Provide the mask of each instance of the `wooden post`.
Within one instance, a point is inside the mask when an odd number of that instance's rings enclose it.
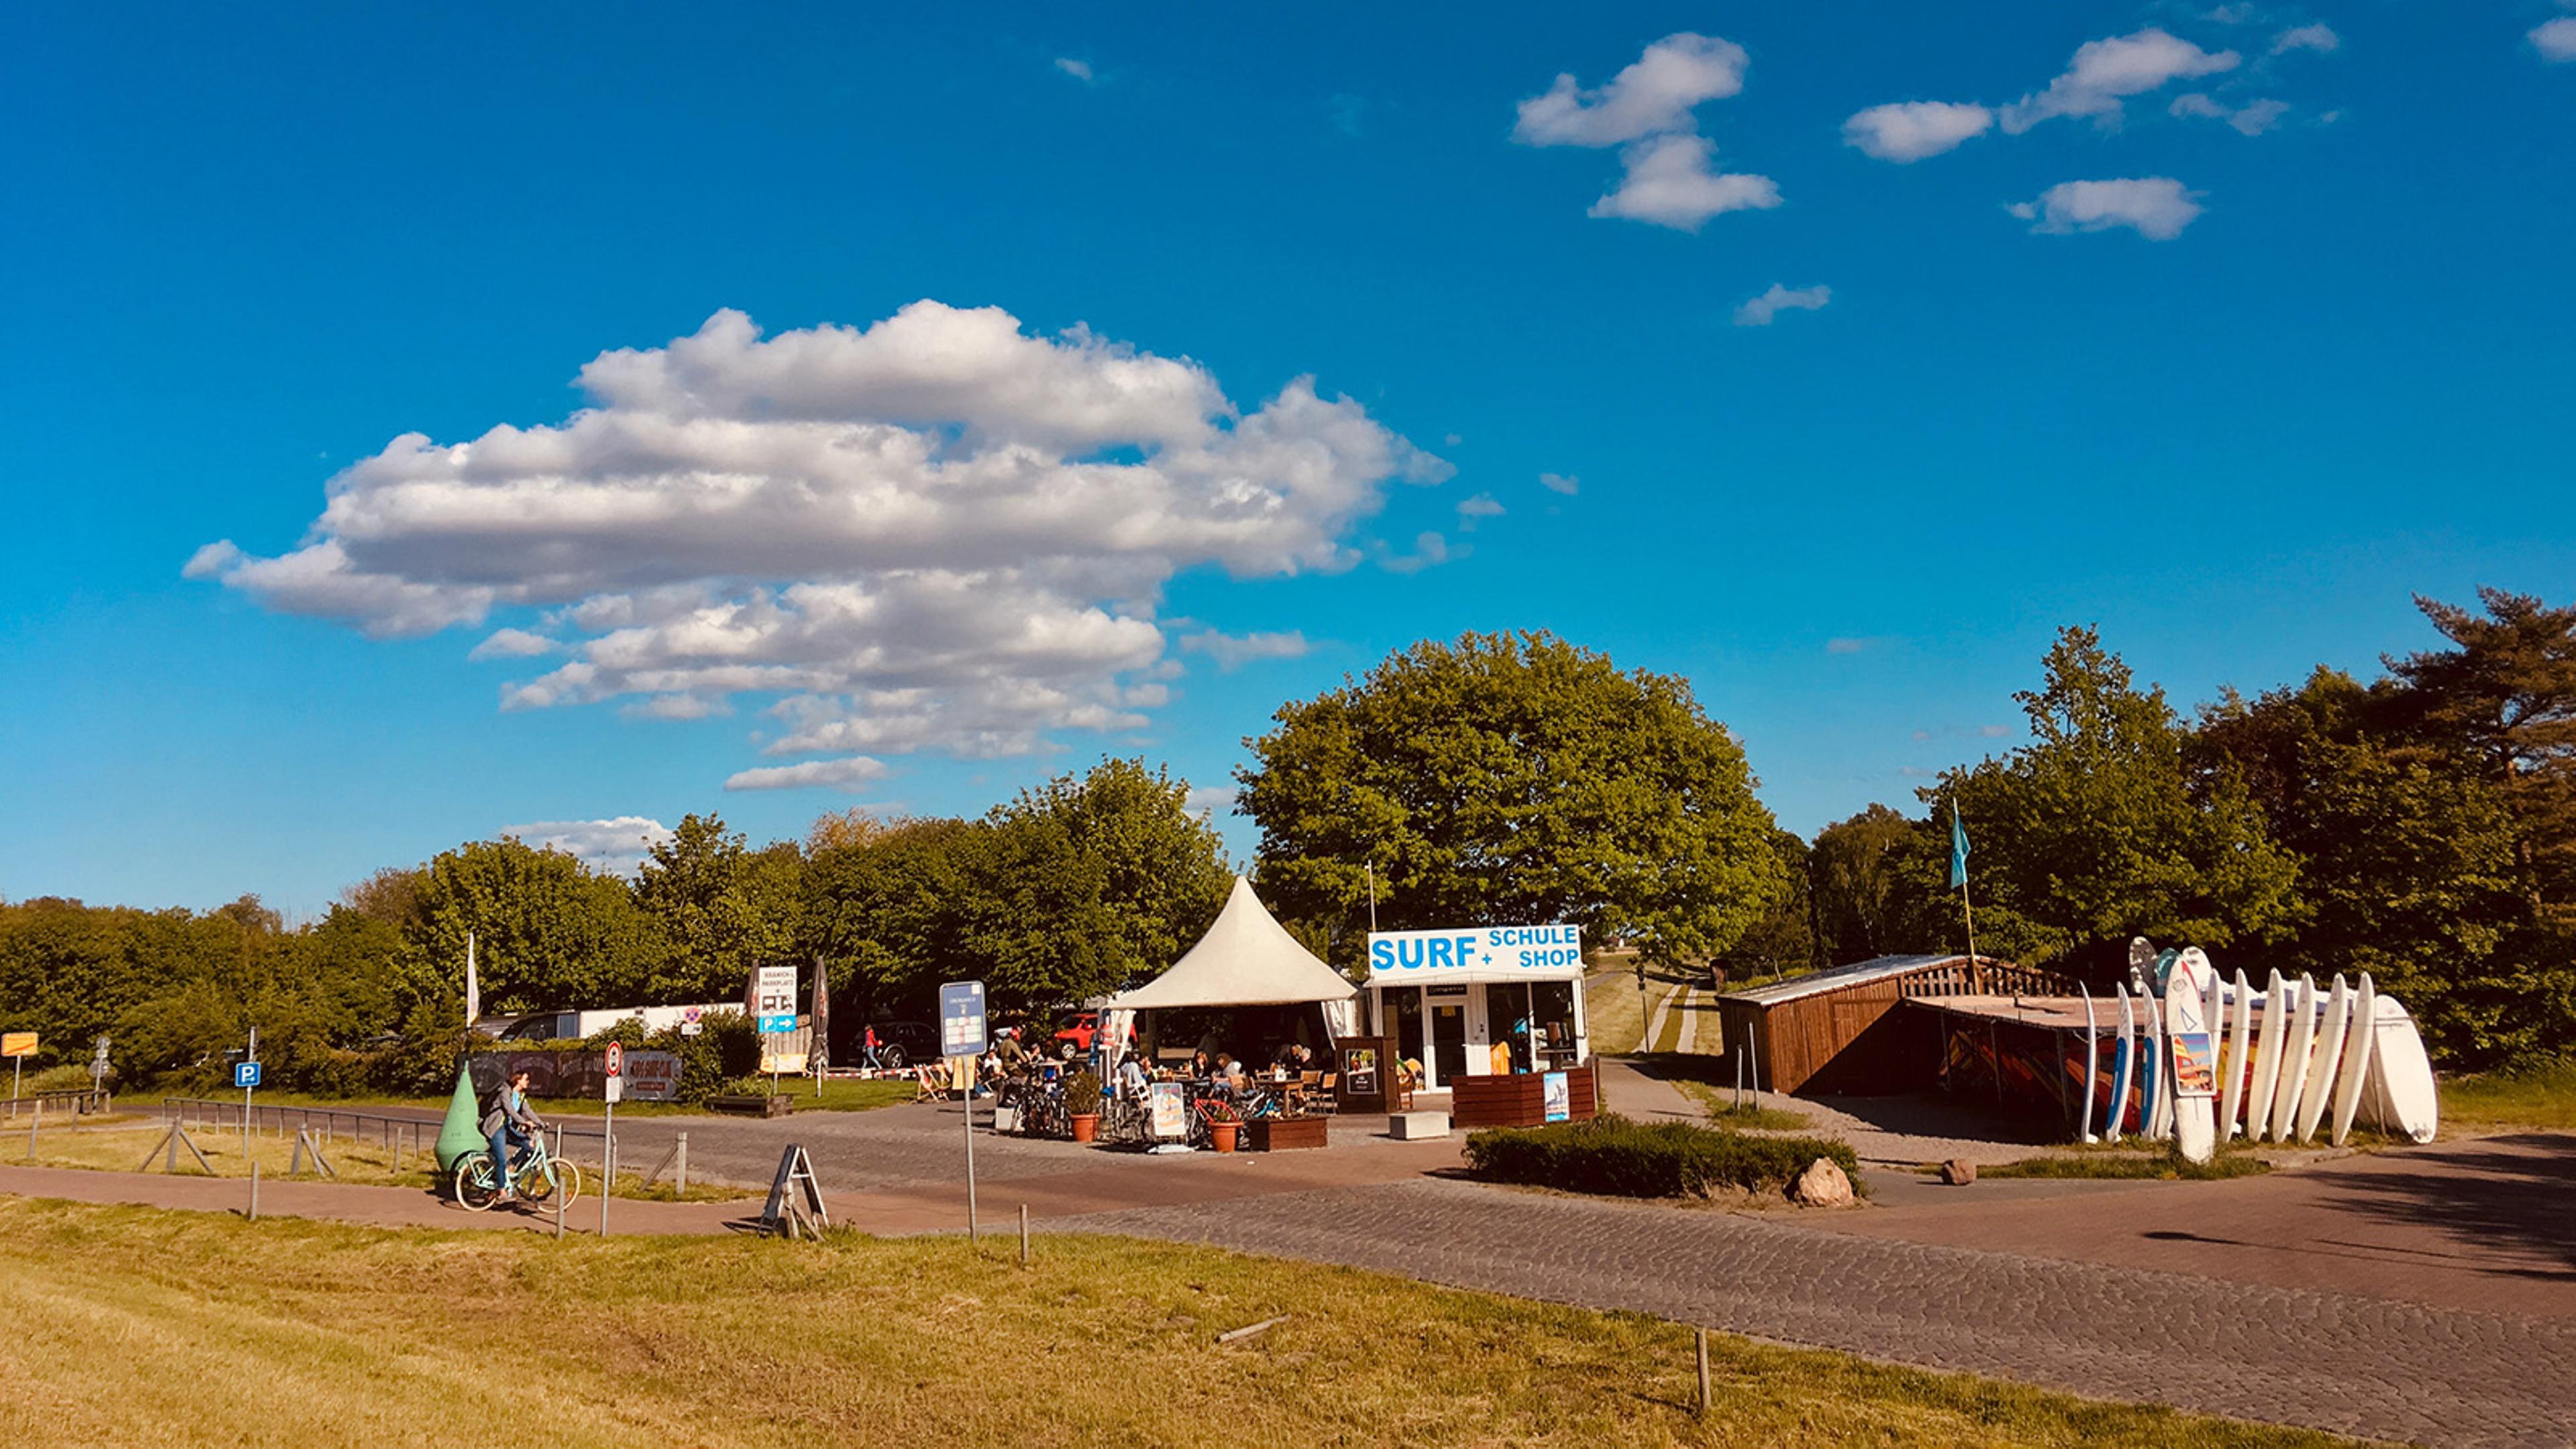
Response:
[[[677,1135],[676,1150],[675,1175],[674,1180],[676,1192],[684,1199],[687,1188],[688,1166],[687,1150],[688,1146],[688,1133],[682,1132]]]
[[[36,1157],[38,1129],[41,1123],[43,1101],[40,1096],[34,1103],[34,1109],[31,1115],[28,1140],[27,1157],[31,1161]]]
[[[1703,1327],[1695,1330],[1698,1394],[1698,1406],[1700,1414],[1705,1415],[1712,1410],[1712,1399],[1707,1330]]]
[[[258,1219],[258,1199],[260,1176],[258,1163],[254,1160],[251,1164],[248,1220],[255,1223]]]
[[[1019,1208],[1020,1264],[1026,1267],[1030,1260],[1030,1242],[1028,1209],[1026,1204],[1022,1203]]]

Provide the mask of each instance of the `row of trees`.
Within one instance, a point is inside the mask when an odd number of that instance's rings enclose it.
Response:
[[[2331,668],[2249,699],[2232,689],[2187,720],[2085,629],[2064,630],[2046,658],[2042,688],[2020,696],[2033,742],[1918,793],[1918,816],[1877,805],[1821,831],[1809,856],[1820,960],[1963,944],[1959,897],[1946,889],[1954,809],[1973,843],[1969,874],[1980,950],[2108,981],[2133,935],[2205,946],[2224,970],[2370,973],[2416,1013],[2437,1056],[2453,1066],[2482,1066],[2576,1044],[2576,608],[2551,609],[2535,598],[2487,590],[2477,610],[2418,600],[2449,647],[2386,660],[2384,674],[2366,682]]]

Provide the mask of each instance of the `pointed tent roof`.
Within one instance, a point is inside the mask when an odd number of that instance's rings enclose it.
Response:
[[[1107,1005],[1116,1010],[1292,1004],[1348,1000],[1356,990],[1350,981],[1299,944],[1266,910],[1247,878],[1238,877],[1223,911],[1195,946],[1151,982],[1114,997]]]

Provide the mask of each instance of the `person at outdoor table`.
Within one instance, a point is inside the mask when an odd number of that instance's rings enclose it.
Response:
[[[1144,1095],[1146,1084],[1146,1075],[1139,1060],[1131,1054],[1121,1062],[1117,1074],[1120,1087],[1123,1093],[1131,1097],[1140,1097]]]
[[[1205,1079],[1212,1075],[1212,1064],[1209,1052],[1203,1047],[1194,1051],[1190,1060],[1189,1074],[1194,1079]]]
[[[1000,1035],[995,1051],[1005,1069],[1017,1069],[1026,1054],[1017,1037],[1017,1029],[1005,1029]]]

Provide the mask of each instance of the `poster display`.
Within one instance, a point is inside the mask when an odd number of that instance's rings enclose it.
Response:
[[[2214,1045],[2212,1032],[2175,1032],[2168,1038],[2177,1096],[2187,1098],[2207,1098],[2216,1095]]]
[[[1187,1136],[1188,1112],[1185,1084],[1176,1082],[1156,1082],[1149,1085],[1150,1117],[1149,1128],[1152,1136],[1160,1140],[1179,1140]]]
[[[1379,1094],[1378,1076],[1379,1072],[1378,1053],[1375,1048],[1353,1047],[1345,1050],[1343,1062],[1347,1093],[1357,1096],[1373,1096]]]
[[[1544,1121],[1551,1123],[1567,1121],[1570,1116],[1570,1093],[1567,1072],[1554,1071],[1543,1074],[1543,1097]]]

